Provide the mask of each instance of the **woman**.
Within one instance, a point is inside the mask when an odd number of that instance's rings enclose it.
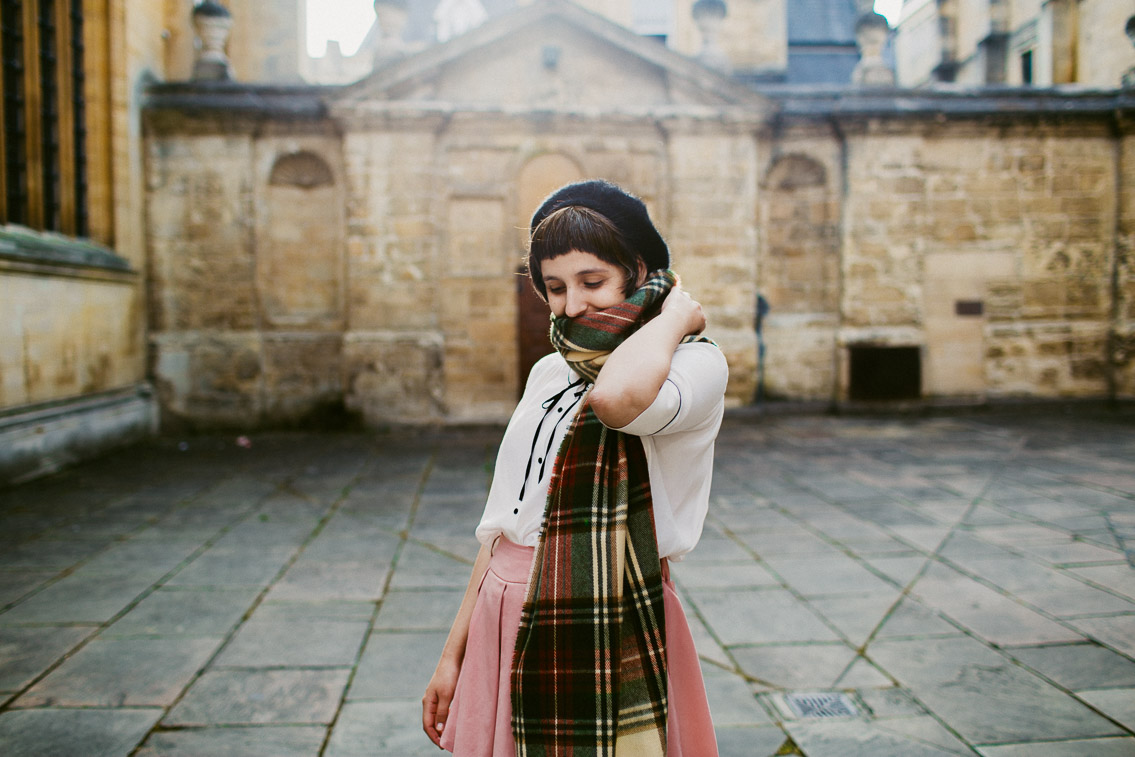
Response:
[[[714,443],[722,416],[727,367],[719,348],[699,335],[706,324],[700,305],[682,290],[669,270],[669,252],[639,199],[602,180],[565,185],[544,201],[531,220],[528,268],[534,286],[551,308],[554,352],[536,363],[503,438],[485,511],[476,533],[481,545],[466,592],[423,700],[423,729],[434,743],[460,757],[592,754],[629,754],[662,757],[716,757],[717,750],[700,670],[687,623],[668,573],[668,560],[679,559],[698,543],[707,509]]]

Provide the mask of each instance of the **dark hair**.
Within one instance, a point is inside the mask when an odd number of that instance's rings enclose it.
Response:
[[[541,263],[576,250],[592,254],[607,263],[621,268],[627,274],[623,292],[629,296],[635,289],[640,263],[646,264],[642,257],[631,253],[620,231],[611,220],[599,212],[583,206],[570,205],[559,208],[548,215],[532,230],[527,258],[527,270],[538,293],[546,302],[547,294],[541,271]]]

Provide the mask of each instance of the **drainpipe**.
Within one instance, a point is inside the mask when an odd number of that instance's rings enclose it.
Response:
[[[1110,302],[1105,362],[1105,375],[1108,405],[1114,408],[1118,402],[1118,369],[1130,359],[1128,352],[1130,340],[1122,339],[1120,334],[1121,300],[1122,296],[1121,273],[1127,250],[1122,241],[1122,218],[1125,201],[1122,168],[1124,145],[1122,124],[1123,116],[1117,112],[1112,122],[1113,146],[1115,211],[1111,243],[1112,253],[1112,262],[1110,274]]]
[[[833,411],[838,409],[842,388],[842,379],[839,336],[844,320],[844,309],[845,289],[844,270],[846,255],[846,244],[848,235],[846,208],[849,196],[849,153],[847,137],[837,116],[833,115],[828,119],[839,146],[840,183],[839,188],[839,210],[838,227],[840,231],[839,246],[839,264],[837,276],[837,284],[838,298],[836,332],[832,354],[833,374],[834,379],[832,388],[831,407]]]

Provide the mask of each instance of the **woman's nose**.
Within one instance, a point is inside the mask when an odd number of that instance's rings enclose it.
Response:
[[[565,308],[565,315],[569,317],[576,317],[585,313],[587,306],[585,296],[579,290],[569,289],[567,293]]]

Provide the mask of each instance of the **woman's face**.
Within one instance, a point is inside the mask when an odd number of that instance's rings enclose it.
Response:
[[[560,256],[542,261],[540,266],[550,309],[555,317],[567,316],[572,318],[602,310],[625,301],[626,272],[621,267],[604,261],[591,253],[573,250]]]

